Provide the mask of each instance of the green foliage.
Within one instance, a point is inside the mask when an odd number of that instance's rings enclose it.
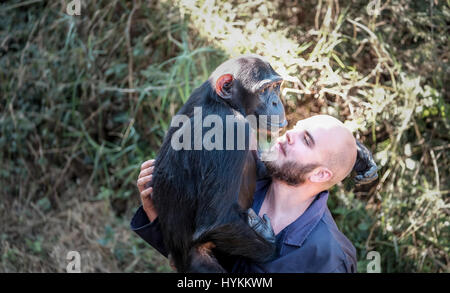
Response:
[[[365,272],[368,252],[376,249],[381,255],[382,272],[449,272],[449,167],[448,24],[450,10],[448,1],[361,1],[357,0],[281,1],[131,1],[115,0],[111,1],[83,1],[82,16],[67,16],[61,1],[10,1],[0,4],[0,200],[0,271],[65,271],[65,252],[80,249],[85,271],[170,271],[167,261],[129,230],[128,223],[139,201],[135,182],[142,162],[155,156],[173,115],[218,64],[232,56],[244,53],[263,54],[285,78],[283,92],[290,125],[298,120],[317,113],[327,113],[344,121],[360,140],[370,147],[380,168],[378,185],[366,187],[339,186],[333,189],[329,205],[340,229],[347,235],[357,248],[360,272]]]

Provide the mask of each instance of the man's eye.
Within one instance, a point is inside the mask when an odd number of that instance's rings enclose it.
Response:
[[[309,147],[310,144],[309,139],[307,135],[305,135],[304,138],[304,140],[307,146],[308,145]]]

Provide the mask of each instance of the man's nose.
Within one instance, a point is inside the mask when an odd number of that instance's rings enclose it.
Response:
[[[291,145],[292,144],[294,143],[294,135],[293,137],[292,133],[288,132],[286,132],[286,135],[287,143]]]

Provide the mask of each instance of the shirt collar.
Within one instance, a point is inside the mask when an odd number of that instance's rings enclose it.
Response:
[[[304,213],[288,226],[285,235],[283,243],[289,245],[297,246],[300,247],[311,232],[316,226],[323,216],[327,208],[327,200],[329,195],[329,191],[323,191],[316,195],[314,200],[306,210]]]

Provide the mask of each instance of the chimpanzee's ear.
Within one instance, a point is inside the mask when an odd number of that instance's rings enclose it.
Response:
[[[215,87],[216,92],[221,98],[226,99],[230,99],[232,96],[232,91],[231,93],[232,86],[234,79],[232,75],[230,74],[224,74],[217,79]]]

